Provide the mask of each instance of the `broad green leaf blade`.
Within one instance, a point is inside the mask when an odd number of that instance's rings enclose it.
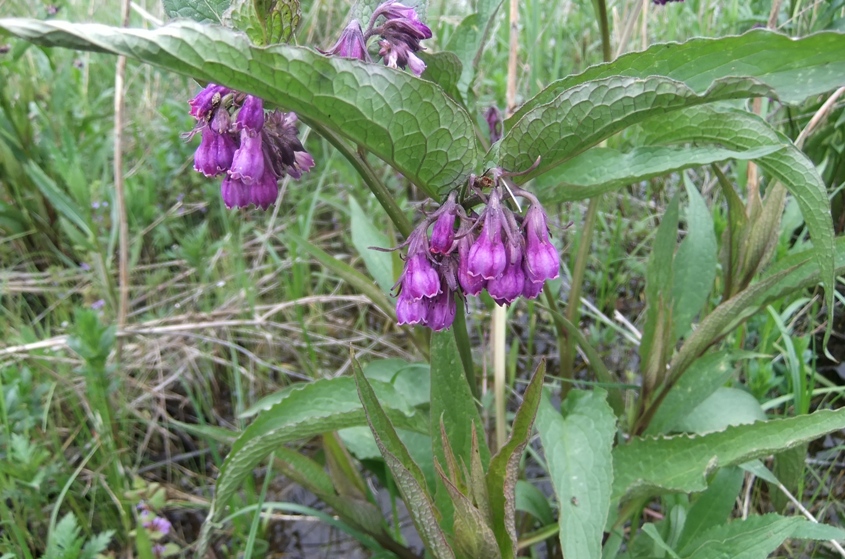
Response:
[[[698,93],[681,82],[660,76],[637,78],[615,76],[587,82],[562,92],[552,100],[527,112],[511,126],[496,148],[500,156],[500,165],[508,171],[519,172],[529,169],[539,157],[543,157],[534,171],[514,178],[521,183],[539,175],[592,147],[615,133],[655,115],[665,115],[685,108],[716,101],[768,95],[770,89],[751,79],[730,77],[715,81],[705,92]]]
[[[230,6],[223,16],[223,23],[240,31],[245,32],[252,42],[260,46],[271,45],[289,41],[298,25],[301,18],[300,0],[232,0]]]
[[[670,146],[649,146],[637,147],[625,153],[611,148],[594,147],[563,163],[558,167],[536,179],[532,184],[532,190],[545,204],[586,199],[621,188],[634,183],[685,169],[726,161],[731,159],[752,160],[772,153],[783,147],[781,143],[745,149],[730,149],[714,145]]]
[[[421,51],[420,56],[426,64],[426,68],[422,76],[425,79],[437,83],[448,94],[454,99],[459,102],[463,102],[463,97],[458,88],[458,83],[462,74],[462,65],[460,60],[455,53],[449,52],[441,52],[430,54]]]
[[[457,88],[465,100],[475,80],[478,66],[485,42],[494,24],[495,18],[503,0],[479,0],[476,4],[476,12],[466,17],[453,32],[445,50],[454,52],[462,64],[461,73]]]
[[[729,519],[745,477],[744,471],[740,467],[731,466],[720,469],[714,476],[707,489],[698,496],[689,509],[682,533],[678,541],[678,548],[682,549],[685,544],[695,539],[709,528],[725,523]]]
[[[743,520],[738,520],[712,528],[682,548],[681,555],[684,559],[721,559],[728,556],[734,559],[765,559],[789,537],[807,535],[812,538],[825,539],[843,538],[845,531],[829,526],[814,524],[801,517],[784,517],[774,513],[761,516],[753,516]]]
[[[616,447],[613,452],[614,473],[613,499],[664,492],[694,492],[706,489],[705,475],[715,468],[738,464],[792,447],[817,438],[833,431],[845,428],[845,408],[835,411],[823,410],[807,415],[731,427],[724,431],[703,435],[645,438],[635,438],[629,443]]]
[[[280,446],[287,442],[366,423],[366,417],[356,394],[355,381],[349,377],[336,377],[303,384],[287,393],[287,397],[260,415],[237,439],[222,466],[217,480],[215,497],[212,502],[204,531],[210,530],[244,479],[259,463]],[[423,432],[427,430],[424,419],[414,412],[392,385],[374,381],[374,388],[388,407],[386,412],[398,426]]]
[[[353,369],[360,399],[366,411],[366,417],[387,465],[392,473],[419,534],[427,549],[437,559],[456,559],[454,554],[439,523],[439,514],[426,487],[426,482],[423,472],[410,456],[407,449],[399,438],[389,417],[381,402],[388,402],[382,398],[378,398],[372,384],[366,378],[357,361],[353,358]]]
[[[363,147],[392,165],[408,179],[429,191],[463,183],[467,175],[475,169],[477,151],[472,122],[468,114],[435,84],[383,65],[327,56],[307,48],[281,45],[263,48],[251,45],[246,37],[230,29],[181,21],[153,30],[115,28],[96,24],[71,24],[66,22],[19,19],[1,19],[0,27],[7,32],[38,44],[121,54],[205,81],[217,83],[261,97],[270,103],[294,111],[306,122],[316,123]]]
[[[611,450],[616,430],[616,417],[606,402],[606,392],[600,388],[592,391],[572,390],[563,405],[563,418],[552,406],[547,397],[542,398],[537,419],[537,426],[544,449],[550,476],[559,505],[560,540],[564,557],[600,559],[603,532],[608,516],[614,472],[611,461]]]
[[[584,82],[618,75],[641,78],[654,75],[661,75],[683,82],[698,93],[704,92],[716,80],[731,76],[747,76],[767,85],[773,93],[766,96],[776,97],[785,103],[795,104],[845,84],[845,34],[832,32],[818,33],[799,39],[757,28],[740,36],[716,38],[696,38],[683,43],[655,44],[645,51],[627,54],[610,63],[595,65],[579,75],[569,76],[553,83],[524,105],[513,115],[508,124],[518,121],[524,114],[536,107],[550,102],[562,92]]]
[[[691,329],[693,320],[708,300],[716,275],[718,248],[712,217],[704,199],[684,173],[684,180],[689,203],[686,212],[686,235],[678,248],[674,263],[673,310],[672,319],[675,339],[685,336]]]
[[[769,145],[776,143],[785,144],[781,150],[757,159],[758,165],[782,183],[797,201],[812,238],[826,293],[826,300],[829,308],[833,308],[834,273],[833,269],[834,233],[829,202],[825,185],[812,162],[784,137],[773,129],[761,118],[750,113],[710,107],[697,107],[671,113],[644,123],[642,127],[645,142],[651,144],[707,141],[718,142],[733,149],[746,149],[759,146],[762,139]]]
[[[171,18],[184,18],[191,19],[200,23],[211,23],[218,24],[222,22],[223,15],[230,6],[230,0],[161,0],[166,14]]]
[[[431,365],[430,430],[434,457],[442,464],[447,464],[440,428],[442,420],[451,449],[459,464],[464,463],[468,468],[472,462],[472,430],[474,424],[477,431],[483,432],[483,426],[473,397],[464,374],[453,332],[449,331],[434,332],[431,337]],[[437,502],[444,517],[444,529],[449,530],[452,518],[449,497],[445,487],[438,481]],[[485,440],[482,437],[479,443],[482,464],[489,463],[490,453]]]
[[[378,285],[385,294],[389,294],[396,280],[393,270],[393,261],[391,253],[374,250],[370,247],[387,248],[393,244],[384,233],[375,226],[372,219],[367,217],[355,198],[351,194],[349,198],[352,242],[364,261],[367,269],[376,281]]]
[[[724,387],[719,387],[715,392],[701,402],[684,417],[677,425],[678,430],[690,433],[702,434],[724,430],[729,426],[735,425],[750,424],[756,421],[765,421],[767,418],[758,401],[749,393],[738,388]]]
[[[494,533],[504,557],[511,557],[517,552],[517,538],[515,517],[516,503],[516,489],[519,465],[523,452],[529,441],[532,429],[542,397],[542,392],[546,367],[544,359],[537,367],[523,395],[523,401],[516,413],[508,440],[490,461],[486,479],[490,505],[490,514]]]

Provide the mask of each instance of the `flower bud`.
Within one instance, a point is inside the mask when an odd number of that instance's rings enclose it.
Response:
[[[199,92],[194,98],[189,101],[190,109],[190,114],[198,120],[207,120],[211,113],[217,106],[221,98],[231,92],[228,88],[214,84],[210,84]]]
[[[257,132],[261,130],[264,124],[265,118],[263,107],[263,101],[259,98],[251,95],[247,95],[238,113],[236,121],[238,129],[245,129],[253,132]]]
[[[356,59],[369,62],[370,58],[369,54],[367,50],[361,26],[358,20],[353,19],[344,30],[336,44],[332,48],[327,51],[321,51],[323,54]]]
[[[450,195],[447,200],[440,209],[436,212],[437,218],[433,226],[431,238],[429,244],[431,252],[437,254],[448,254],[453,250],[455,237],[454,230],[454,225],[457,213],[457,206],[454,195]]]

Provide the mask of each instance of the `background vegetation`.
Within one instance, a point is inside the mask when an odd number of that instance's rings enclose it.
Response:
[[[318,166],[300,182],[283,183],[283,202],[273,210],[227,211],[220,200],[217,182],[192,172],[193,145],[181,136],[194,125],[185,103],[198,90],[195,82],[129,61],[125,165],[130,240],[131,306],[128,328],[116,331],[118,219],[114,211],[112,162],[114,57],[41,48],[9,39],[8,52],[0,55],[0,402],[0,557],[93,557],[98,551],[120,557],[149,554],[127,503],[149,503],[173,524],[167,553],[189,554],[212,495],[213,481],[234,433],[249,423],[251,408],[264,396],[294,383],[350,373],[349,346],[363,362],[384,358],[420,359],[412,340],[348,284],[317,263],[297,239],[305,239],[364,271],[368,245],[394,245],[391,226],[352,168],[324,140],[303,133]],[[718,185],[721,172],[743,191],[769,188],[750,164],[734,162],[641,182],[602,198],[583,288],[583,333],[617,377],[635,385],[646,265],[658,221],[672,197],[688,182],[697,186],[712,211],[719,243],[730,218]],[[731,335],[729,344],[755,358],[736,359],[728,385],[743,388],[772,416],[805,414],[819,407],[841,407],[845,370],[822,353],[819,342],[827,320],[835,320],[829,353],[845,360],[845,289],[839,289],[836,309],[824,309],[819,292],[812,290],[778,300]],[[696,36],[724,36],[767,25],[799,37],[823,29],[845,29],[844,1],[696,0],[661,6],[622,0],[610,3],[613,43],[619,53]],[[257,556],[318,557],[365,553],[343,527],[319,522],[322,504],[281,476],[260,469],[241,494],[245,507],[266,499],[291,505],[255,525],[248,514],[232,519],[223,548]],[[601,61],[601,41],[589,1],[529,0],[521,4],[519,96],[525,100],[556,79]],[[776,464],[781,478],[818,520],[837,525],[845,512],[841,432],[827,438]],[[549,383],[561,374],[551,316],[535,302],[520,302],[509,310],[509,384],[518,393],[541,356],[547,357]],[[845,231],[845,102],[842,98],[802,142],[829,187],[837,235]],[[0,14],[119,24],[117,0],[75,0],[54,4],[0,0]],[[483,105],[504,105],[508,46],[507,26],[500,22],[484,55],[476,95]],[[300,43],[330,46],[350,7],[344,1],[304,1]],[[566,300],[587,202],[553,206],[554,232],[569,258],[557,289]],[[749,106],[794,141],[828,97],[789,110],[765,101]],[[799,211],[789,198],[773,248],[773,264],[808,246]],[[433,0],[428,5],[432,52],[441,49],[470,6]],[[784,509],[788,504],[780,493],[748,474],[736,515]],[[480,364],[486,353],[488,304],[473,306],[469,324]],[[421,196],[385,167],[380,171],[411,217]],[[143,0],[133,5],[132,26],[151,26],[165,17],[158,2]],[[788,543],[777,553],[786,557],[827,556],[820,543]],[[521,502],[522,523],[552,518],[547,502]],[[529,463],[526,477],[548,494],[549,481]],[[491,395],[481,396],[492,433]],[[582,358],[575,358],[576,378],[586,378]],[[608,143],[623,148],[629,139],[622,134]],[[669,507],[643,513],[659,518]]]

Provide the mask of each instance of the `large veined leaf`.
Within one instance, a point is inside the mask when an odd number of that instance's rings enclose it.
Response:
[[[221,23],[224,14],[230,5],[231,0],[161,0],[166,14],[172,18],[186,18],[194,20],[201,23]]]
[[[617,446],[613,452],[613,499],[619,499],[628,496],[665,492],[695,492],[705,490],[707,473],[720,466],[735,465],[801,444],[845,427],[845,408],[836,411],[824,410],[807,415],[731,427],[723,431],[699,436],[680,435],[671,437],[635,438],[630,443]]]
[[[582,200],[619,189],[630,184],[689,168],[701,166],[733,159],[753,160],[781,149],[781,144],[764,145],[748,149],[733,149],[712,145],[676,146],[647,146],[637,147],[625,152],[610,148],[598,147],[592,148],[565,162],[553,170],[537,178],[532,185],[532,189],[545,204],[560,202]]]
[[[552,406],[547,397],[542,399],[537,419],[537,427],[545,452],[549,473],[559,505],[560,540],[564,557],[595,559],[600,558],[603,532],[608,517],[615,466],[611,466],[611,450],[616,430],[616,417],[606,401],[606,392],[600,388],[593,391],[572,390],[562,405],[563,418]]]
[[[67,22],[20,19],[1,19],[0,28],[36,44],[106,52],[124,55],[202,80],[221,84],[259,96],[271,103],[296,112],[306,121],[322,126],[353,142],[361,145],[390,164],[427,192],[462,183],[475,166],[477,151],[471,119],[465,111],[436,85],[405,72],[355,60],[327,57],[307,48],[281,45],[265,48],[253,46],[245,36],[229,29],[182,20],[154,30],[116,28],[97,24],[72,24]]]
[[[644,78],[613,76],[583,83],[562,92],[549,102],[535,107],[524,114],[507,132],[497,146],[500,165],[508,171],[519,172],[528,170],[540,156],[540,163],[533,171],[517,178],[522,182],[543,173],[595,145],[617,132],[655,115],[662,115],[688,107],[721,100],[763,96],[771,93],[768,87],[750,78],[730,77],[717,80],[703,92],[697,92],[682,82],[661,76],[650,76]]]
[[[214,524],[248,473],[280,445],[293,440],[309,438],[313,436],[347,427],[366,424],[365,414],[356,392],[355,381],[349,377],[338,377],[305,384],[289,391],[284,399],[259,415],[253,423],[245,429],[235,442],[220,471],[216,486],[216,492],[208,516],[208,527]],[[373,380],[373,388],[387,407],[386,412],[398,426],[427,433],[427,424],[390,384]]]
[[[566,77],[551,84],[520,108],[506,123],[508,127],[536,107],[550,102],[563,91],[588,81],[619,75],[641,78],[654,75],[660,75],[681,81],[699,93],[708,89],[715,80],[730,76],[746,76],[756,79],[771,89],[769,96],[776,97],[785,103],[798,103],[809,97],[831,90],[845,83],[845,34],[831,32],[814,34],[800,39],[794,39],[779,33],[758,29],[739,36],[716,38],[696,38],[683,43],[655,44],[645,51],[627,54],[612,62],[595,65],[580,74]]]
[[[753,516],[743,520],[737,520],[710,529],[694,540],[683,546],[679,554],[683,559],[721,559],[728,556],[734,559],[765,559],[789,537],[812,539],[845,539],[845,532],[840,528],[812,523],[801,517],[784,517],[773,513],[760,516]]]

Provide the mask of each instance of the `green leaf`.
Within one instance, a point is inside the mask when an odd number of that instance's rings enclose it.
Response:
[[[36,163],[29,161],[24,166],[26,173],[42,194],[56,210],[60,215],[74,225],[85,235],[86,239],[92,239],[94,235],[80,209],[76,203],[64,192],[57,185]]]
[[[502,556],[493,533],[483,513],[476,508],[470,498],[463,494],[449,479],[436,461],[435,466],[439,479],[447,489],[455,510],[454,526],[455,538],[455,545],[460,557],[468,559],[501,559]]]
[[[724,385],[731,376],[733,371],[733,362],[738,359],[751,357],[755,354],[747,354],[730,350],[715,352],[710,352],[695,361],[673,386],[661,403],[646,431],[646,435],[662,434],[677,429],[678,423],[692,409],[716,391],[719,387]]]
[[[520,460],[530,438],[532,429],[542,397],[542,391],[546,367],[544,359],[537,367],[523,395],[523,401],[516,413],[508,440],[490,461],[489,468],[486,476],[487,492],[489,497],[491,521],[496,539],[504,557],[513,557],[517,549],[517,537],[515,515],[516,505],[516,487]]]
[[[642,78],[655,75],[665,76],[683,82],[699,94],[710,87],[714,81],[731,76],[748,76],[764,84],[773,91],[766,97],[778,97],[783,103],[797,104],[808,98],[828,91],[845,84],[845,33],[816,33],[800,39],[796,39],[766,30],[756,29],[739,36],[716,38],[696,38],[683,43],[655,44],[645,51],[627,54],[611,62],[593,66],[582,73],[554,82],[518,110],[508,122],[508,126],[536,107],[550,102],[562,92],[585,82],[617,75]]]
[[[693,320],[708,300],[716,274],[718,248],[712,217],[702,196],[684,173],[684,180],[689,201],[686,213],[686,235],[679,247],[674,261],[673,312],[672,318],[675,340],[687,334],[691,328]]]
[[[559,505],[560,540],[564,557],[595,559],[601,557],[602,536],[608,516],[614,472],[611,466],[611,451],[616,431],[616,417],[606,402],[606,392],[600,388],[592,391],[572,390],[562,406],[563,418],[552,406],[547,397],[542,398],[537,419],[537,426],[546,456],[550,476]]]
[[[751,160],[770,154],[781,148],[781,143],[746,149],[735,150],[713,145],[669,146],[649,146],[637,147],[627,152],[601,147],[594,147],[570,159],[548,173],[540,176],[532,183],[532,189],[545,204],[586,199],[621,188],[634,183],[685,169],[734,159]]]
[[[750,424],[756,421],[763,421],[767,419],[758,401],[749,393],[738,388],[719,387],[716,391],[690,411],[677,425],[678,431],[700,434],[723,430],[732,425]]]
[[[483,432],[482,423],[474,400],[464,374],[453,332],[449,331],[434,332],[431,337],[430,424],[433,455],[441,464],[447,464],[446,456],[440,431],[441,420],[452,451],[458,462],[468,466],[472,463],[472,437],[473,425],[477,431]],[[443,526],[448,530],[451,525],[451,509],[446,488],[438,481],[436,497],[438,505],[444,517]],[[487,464],[490,459],[490,452],[483,437],[479,443],[482,464]]]
[[[223,23],[236,29],[245,32],[254,44],[261,46],[270,45],[289,41],[301,20],[300,0],[233,0],[230,6],[223,16]]]
[[[378,285],[385,294],[389,294],[396,280],[393,270],[393,261],[390,253],[374,250],[370,247],[388,248],[393,244],[384,233],[375,226],[372,218],[367,217],[355,198],[351,194],[349,198],[352,242],[364,261],[367,269],[376,281]]]
[[[562,92],[549,102],[535,107],[513,123],[497,147],[502,168],[515,172],[521,172],[531,168],[537,158],[542,157],[536,169],[513,179],[521,183],[541,174],[592,147],[617,132],[656,115],[667,115],[685,108],[721,100],[763,96],[768,95],[768,88],[751,79],[731,77],[715,81],[708,89],[699,94],[683,83],[661,76],[638,78],[614,76],[584,83]]]
[[[523,480],[516,481],[515,504],[516,510],[530,514],[544,526],[554,524],[554,518],[552,509],[544,493],[539,489],[527,481]]]
[[[761,516],[753,516],[743,520],[738,520],[712,528],[681,549],[681,556],[685,559],[721,559],[728,557],[735,559],[765,559],[789,537],[806,537],[824,539],[845,538],[845,531],[838,528],[810,523],[802,517],[784,517],[773,513]]]
[[[773,129],[761,118],[750,113],[714,107],[698,107],[671,113],[643,124],[644,141],[650,144],[707,141],[714,141],[735,149],[746,149],[759,146],[762,140],[767,144],[782,143],[785,147],[772,154],[756,159],[758,165],[782,183],[797,201],[810,233],[816,252],[816,259],[820,267],[828,306],[833,308],[834,275],[832,254],[834,250],[834,231],[826,188],[813,163],[784,137]]]
[[[725,523],[732,513],[745,476],[744,472],[741,468],[734,466],[719,469],[714,476],[707,489],[700,494],[689,509],[684,527],[677,546],[680,550],[687,543],[695,539],[709,528]]]
[[[382,65],[322,55],[308,48],[287,46],[259,47],[250,44],[246,37],[230,29],[181,21],[154,30],[114,28],[95,24],[74,24],[53,20],[1,19],[0,28],[34,43],[120,54],[170,70],[253,94],[298,114],[305,123],[313,122],[363,147],[392,165],[408,179],[428,192],[464,183],[469,173],[476,170],[477,149],[471,117],[435,84]]]
[[[661,492],[694,492],[706,489],[706,475],[715,468],[738,464],[795,446],[817,438],[829,432],[845,428],[845,408],[836,411],[822,410],[806,415],[730,427],[723,431],[704,435],[645,438],[634,438],[630,443],[618,446],[612,451],[615,476],[613,487],[613,499],[618,499]]]
[[[365,413],[356,395],[355,382],[351,377],[337,377],[302,384],[289,391],[284,399],[259,415],[243,432],[234,443],[220,470],[216,486],[216,491],[203,532],[207,535],[246,476],[267,456],[286,442],[310,437],[342,428],[365,424]],[[374,387],[388,407],[386,411],[396,424],[409,429],[427,432],[426,421],[414,412],[392,385],[374,381]]]
[[[399,438],[387,413],[380,402],[387,402],[377,397],[372,385],[366,378],[353,356],[353,369],[360,399],[365,409],[368,422],[387,465],[393,475],[416,528],[427,550],[437,559],[455,559],[454,553],[446,539],[445,535],[438,522],[440,514],[434,504],[426,488],[426,482],[423,472],[410,456],[407,449]]]
[[[420,57],[426,63],[426,68],[422,76],[425,79],[434,82],[442,87],[444,91],[459,103],[463,103],[463,98],[458,88],[458,83],[462,74],[462,65],[460,59],[452,52],[440,52],[431,54],[424,52],[420,52]]]
[[[223,22],[223,15],[230,5],[230,0],[161,0],[166,14],[171,18],[186,18],[191,19],[200,23],[211,23],[218,24]]]
[[[478,64],[480,60],[484,44],[494,24],[495,18],[503,0],[479,0],[476,4],[476,12],[464,18],[453,32],[445,49],[455,53],[462,65],[458,89],[465,100],[472,87],[476,77]]]

